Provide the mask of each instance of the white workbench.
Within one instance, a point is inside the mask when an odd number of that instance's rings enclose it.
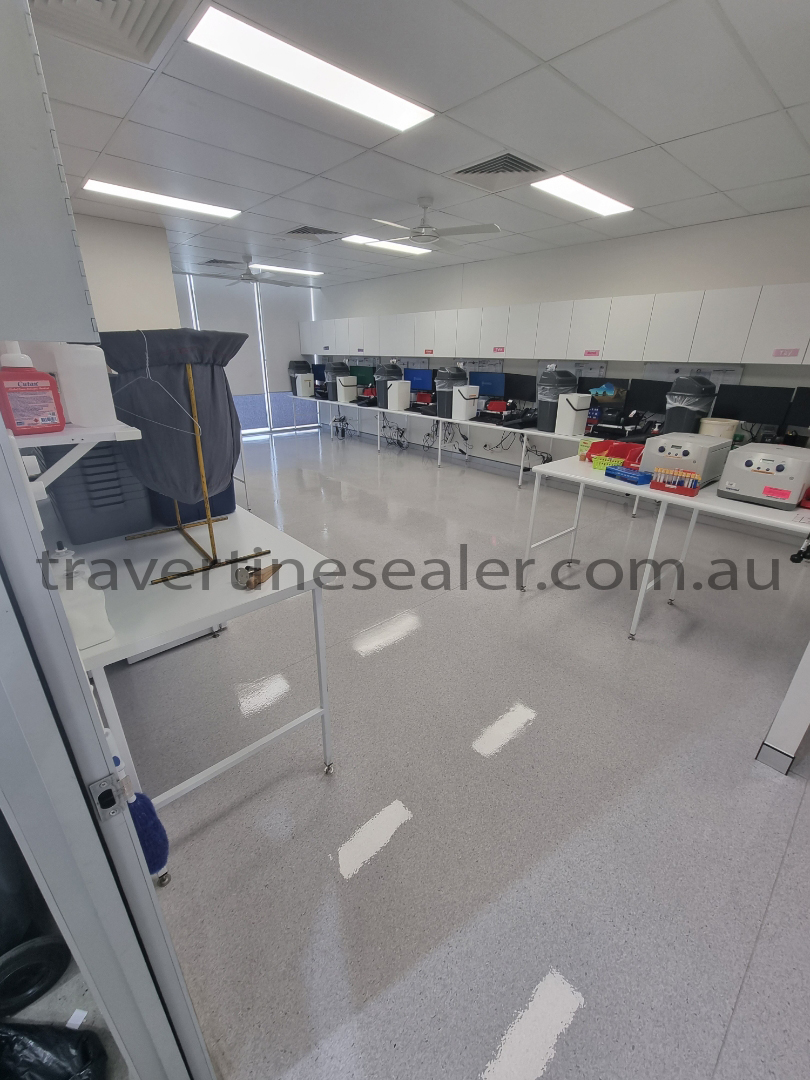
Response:
[[[528,437],[548,439],[552,449],[555,439],[570,449],[577,447],[584,436],[572,436],[544,431],[534,428],[517,428],[474,420],[461,420],[424,414],[417,411],[399,411],[363,405],[356,402],[347,403],[320,399],[316,399],[318,405],[323,404],[330,406],[330,428],[334,439],[334,409],[352,408],[360,412],[376,414],[376,422],[377,448],[379,453],[381,449],[381,416],[397,416],[405,418],[416,418],[438,424],[437,435],[437,467],[441,469],[444,438],[444,425],[454,425],[467,428],[480,428],[495,433],[518,435],[521,443],[521,456],[518,477],[518,488],[522,485]]]
[[[90,563],[94,559],[112,560],[117,569],[117,588],[104,591],[108,617],[115,631],[113,639],[81,651],[83,663],[94,684],[103,715],[124,754],[136,787],[140,787],[105,672],[106,665],[185,642],[207,629],[216,630],[227,621],[307,591],[312,592],[317,667],[320,693],[319,706],[153,799],[157,808],[169,803],[248,758],[281,735],[311,719],[321,719],[324,765],[331,772],[332,754],[321,587],[315,581],[315,570],[325,557],[243,509],[238,507],[232,516],[215,524],[217,547],[223,559],[269,548],[271,554],[260,559],[261,563],[297,561],[301,568],[288,563],[257,590],[239,589],[232,582],[232,567],[226,566],[164,584],[149,584],[151,579],[167,572],[166,564],[173,560],[185,560],[193,566],[199,565],[198,555],[176,530],[127,541],[123,537],[81,546],[75,554]],[[136,586],[132,575],[145,582],[143,587]],[[168,573],[182,569],[179,564],[168,568]],[[129,560],[133,574],[126,567],[124,560]],[[255,565],[255,559],[240,565]]]
[[[648,485],[637,487],[605,475],[577,456],[534,467],[535,481],[524,559],[528,560],[533,549],[565,536],[572,536],[567,561],[573,560],[584,492],[587,487],[628,497],[651,500],[660,505],[629,634],[630,639],[635,637],[647,591],[657,583],[652,579],[652,565],[668,506],[675,505],[692,510],[679,564],[684,563],[698,516],[702,514],[795,535],[801,541],[810,533],[810,510],[785,511],[759,505],[719,498],[716,483],[703,488],[694,498],[651,489]],[[797,672],[787,696],[758,753],[758,759],[780,771],[787,772],[810,722],[807,702],[810,691],[810,645]],[[539,541],[533,541],[539,490],[544,478],[571,482],[579,486],[573,525],[569,528]],[[678,582],[677,572],[668,603],[673,605]]]

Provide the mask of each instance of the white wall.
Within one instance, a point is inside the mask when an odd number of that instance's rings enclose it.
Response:
[[[287,367],[291,359],[301,359],[299,322],[311,318],[310,293],[309,288],[283,287],[264,284],[260,287],[267,368],[268,388],[270,392],[290,391],[290,384]]]
[[[321,290],[316,317],[328,318],[569,299],[810,281],[810,207],[537,252],[438,269],[418,271]]]
[[[77,215],[75,221],[97,324],[100,331],[177,328],[181,325],[174,287],[170,256],[165,229],[87,215]]]
[[[226,372],[233,396],[264,394],[264,385],[262,376],[254,286],[243,283],[238,284],[219,278],[194,276],[194,288],[200,329],[246,333],[249,337],[227,366]]]

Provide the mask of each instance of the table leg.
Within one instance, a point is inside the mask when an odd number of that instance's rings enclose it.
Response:
[[[692,513],[689,524],[684,544],[679,561],[682,565],[684,564],[699,513],[699,508],[695,507]],[[668,601],[668,605],[674,605],[674,603],[679,577],[678,572],[676,567],[674,583]]]
[[[668,504],[662,500],[660,506],[647,561],[645,565],[643,577],[631,626],[629,636],[629,640],[635,640],[636,633],[652,570],[651,564],[655,554]]]
[[[326,656],[323,611],[322,590],[316,586],[312,591],[318,679],[319,683],[323,750],[325,770],[328,774],[333,771],[333,761],[331,724],[328,698]]]
[[[438,425],[438,460],[437,467],[441,468],[443,433],[443,419],[439,418],[437,419]]]
[[[789,771],[799,747],[808,729],[808,712],[807,703],[810,696],[810,645],[808,645],[790,684],[784,699],[757,755],[757,760],[784,774]]]
[[[522,488],[522,483],[524,466],[526,449],[526,437],[525,433],[521,433],[521,443],[522,447],[520,465],[518,483],[518,487]]]
[[[380,413],[378,410],[376,413],[377,427],[377,447],[378,455],[381,451],[381,426]]]
[[[134,763],[109,685],[104,667],[100,667],[89,672],[94,686],[101,713],[106,727],[110,729],[120,752],[123,756],[123,764],[137,792],[142,790],[136,771]]]
[[[529,524],[524,557],[524,563],[528,562],[531,552],[535,518],[539,492],[542,480],[541,474],[535,473],[535,484],[533,493]]]
[[[637,512],[639,504],[640,499],[640,495],[637,494],[635,498],[632,513],[632,517],[635,518],[637,517]]]
[[[573,560],[574,553],[580,515],[584,492],[585,484],[581,483],[579,489],[575,513],[575,517],[573,527],[571,543],[569,552],[568,565],[570,566]]]
[[[330,400],[329,405],[329,414],[330,434],[330,438],[334,440],[334,414],[332,406],[332,402]]]

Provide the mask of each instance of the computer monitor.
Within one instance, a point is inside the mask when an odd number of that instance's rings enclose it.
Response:
[[[712,415],[719,418],[736,420],[751,424],[781,425],[785,421],[794,392],[793,388],[768,386],[720,384]]]
[[[666,396],[672,384],[665,381],[642,379],[631,379],[625,402],[625,417],[634,411],[644,414],[665,414],[667,406]]]
[[[358,387],[362,387],[369,386],[374,384],[374,368],[369,366],[351,365],[350,370],[352,375],[356,376]]]
[[[785,421],[786,426],[793,427],[810,428],[810,387],[797,387],[796,391]]]
[[[431,369],[418,369],[406,368],[404,371],[404,379],[411,382],[411,392],[431,392],[433,388],[433,373]]]
[[[516,400],[528,402],[535,402],[537,397],[537,381],[536,376],[523,375],[508,373],[504,374],[504,396],[509,400]]]
[[[324,382],[326,378],[325,369],[325,365],[321,364],[312,364],[312,370],[315,383],[316,382]]]
[[[505,374],[496,372],[472,372],[469,377],[471,385],[479,387],[479,397],[497,397],[502,398],[505,394]]]

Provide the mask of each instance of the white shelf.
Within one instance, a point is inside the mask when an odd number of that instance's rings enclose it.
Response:
[[[106,442],[114,442],[133,441],[141,439],[140,429],[121,423],[117,423],[103,427],[80,427],[68,423],[61,432],[14,436],[15,442],[20,449],[33,447],[75,445],[84,443],[95,444]]]

